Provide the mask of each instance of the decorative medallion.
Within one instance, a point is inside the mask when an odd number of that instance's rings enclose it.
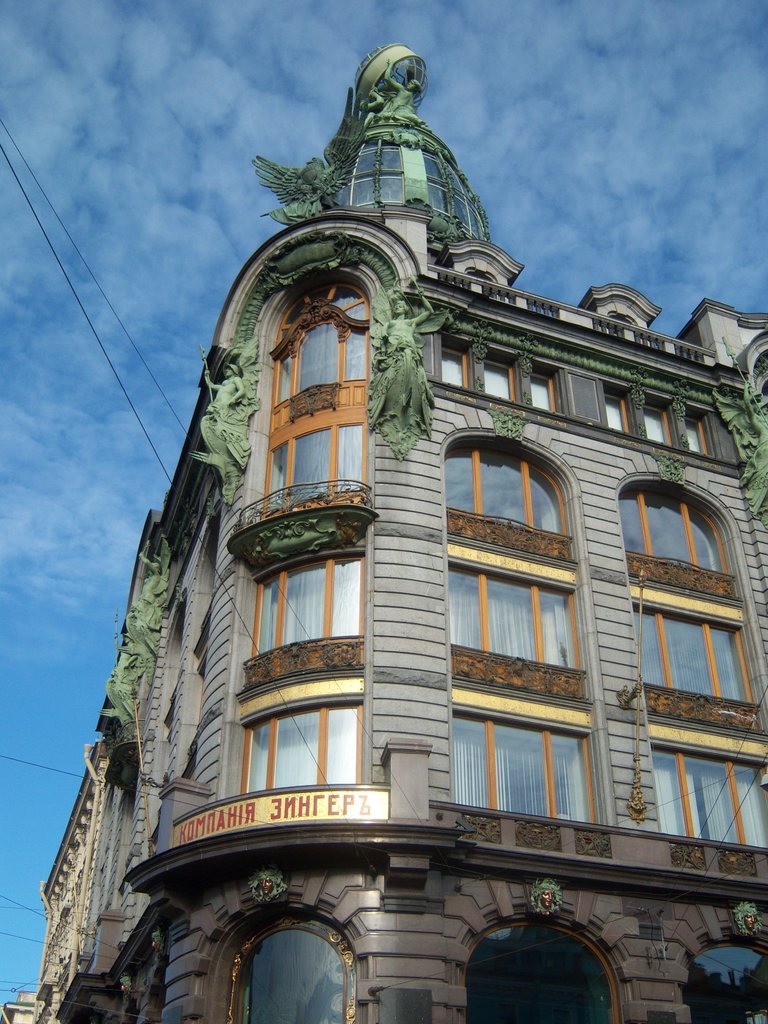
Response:
[[[575,832],[575,851],[579,855],[612,859],[612,850],[610,834],[591,830],[577,830]]]
[[[562,846],[560,829],[556,826],[547,825],[521,820],[515,820],[515,830],[516,844],[520,846],[551,851],[562,851]]]
[[[659,468],[660,477],[665,480],[676,483],[683,483],[685,478],[685,462],[681,457],[670,455],[659,455],[656,460]]]
[[[669,843],[671,862],[673,867],[700,871],[705,870],[706,865],[704,851],[703,847],[687,844]]]
[[[248,882],[254,901],[260,904],[272,902],[287,891],[287,886],[283,873],[273,864],[259,869],[249,877]]]
[[[759,933],[762,929],[762,918],[755,903],[750,901],[742,901],[731,908],[735,929],[741,936],[753,936]]]
[[[718,868],[723,874],[757,876],[755,857],[751,852],[745,851],[727,851],[721,850],[718,854]]]
[[[501,824],[498,818],[484,817],[465,814],[461,818],[468,828],[464,838],[471,838],[481,842],[485,842],[498,844],[501,843]]]
[[[563,900],[561,885],[551,877],[541,879],[537,879],[533,884],[530,891],[529,904],[531,912],[544,916],[552,916],[558,912]]]

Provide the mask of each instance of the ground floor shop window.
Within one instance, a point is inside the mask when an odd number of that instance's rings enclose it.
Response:
[[[691,1009],[691,1024],[764,1024],[768,1017],[768,957],[745,946],[724,946],[709,950],[695,959],[691,965],[687,983],[683,989],[683,1002]]]
[[[499,929],[486,937],[474,951],[467,970],[467,1024],[603,1024],[613,1021],[611,995],[607,976],[601,962],[582,942],[552,928],[518,926]]]
[[[232,975],[233,985],[227,1024],[274,1024],[278,1021],[297,1022],[304,1024],[343,1024],[354,1017],[353,954],[340,934],[313,923],[308,923],[258,935],[248,941],[235,959]]]

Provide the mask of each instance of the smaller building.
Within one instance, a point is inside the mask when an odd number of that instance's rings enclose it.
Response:
[[[35,1005],[35,994],[32,992],[23,992],[21,991],[16,994],[17,996],[16,1000],[7,1002],[2,1006],[2,1024],[32,1024],[34,1019]]]

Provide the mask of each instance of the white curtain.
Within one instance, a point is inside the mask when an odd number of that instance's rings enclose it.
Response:
[[[474,806],[488,806],[486,767],[485,730],[484,722],[455,718],[453,724],[453,746],[454,798],[458,803]]]
[[[333,610],[331,636],[337,636],[359,635],[360,631],[360,571],[361,563],[357,561],[335,563],[334,568]]]
[[[711,628],[710,632],[713,645],[721,695],[725,698],[743,700],[745,696],[744,689],[743,675],[737,649],[737,640],[735,634],[722,630]]]
[[[324,599],[326,570],[324,564],[290,574],[287,581],[285,619],[283,642],[285,644],[322,637],[323,633]]]
[[[307,332],[300,351],[299,391],[316,384],[335,382],[338,378],[338,333],[332,324],[323,324]]]
[[[317,754],[318,750],[319,712],[312,712],[292,717],[281,718],[276,724],[275,771],[274,788],[313,785],[318,781]]]
[[[261,652],[272,649],[276,643],[276,628],[279,588],[277,579],[274,579],[263,585],[261,599],[261,612],[259,630],[259,648]]]
[[[734,811],[727,782],[725,764],[690,758],[686,758],[686,779],[694,836],[717,841],[737,842],[737,833],[734,821]]]
[[[701,625],[665,618],[664,625],[667,642],[667,647],[673,686],[677,689],[703,694],[712,694],[713,689],[707,656],[703,630]]]
[[[265,723],[252,731],[249,782],[249,791],[254,791],[265,789],[267,784],[267,764],[269,744],[269,723]]]
[[[657,810],[659,818],[660,827],[663,832],[678,835],[685,835],[686,830],[675,755],[656,751],[653,756],[654,777],[657,797]]]
[[[567,667],[573,663],[573,652],[571,630],[571,621],[568,596],[548,591],[539,591],[541,623],[544,647],[543,660],[548,663]]]
[[[588,797],[581,750],[581,740],[571,737],[551,735],[552,761],[556,798],[556,809],[557,817],[583,821],[589,819]]]
[[[361,425],[339,427],[337,479],[350,479],[358,481],[362,479],[362,450],[363,442]]]
[[[451,571],[449,575],[450,636],[453,644],[479,649],[481,645],[479,614],[478,577],[469,574]]]
[[[330,429],[304,434],[296,439],[294,453],[294,462],[292,484],[302,484],[308,482],[326,481],[330,475]]]
[[[494,729],[495,739],[495,760],[499,809],[537,815],[548,815],[548,811],[544,765],[543,739],[540,733],[496,725]]]
[[[532,660],[536,660],[535,642],[530,588],[490,579],[487,581],[488,601],[488,613],[491,650],[498,654]]]
[[[740,807],[740,811],[746,844],[764,847],[768,844],[768,809],[766,805],[766,796],[759,784],[757,773],[753,768],[735,767],[734,771]]]
[[[330,710],[328,716],[328,730],[326,782],[331,785],[339,785],[354,784],[357,780],[357,743],[359,710],[354,708]]]

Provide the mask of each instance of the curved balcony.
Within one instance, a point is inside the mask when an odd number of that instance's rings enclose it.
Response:
[[[308,640],[292,643],[268,650],[246,661],[244,666],[247,683],[245,690],[289,676],[310,672],[314,675],[324,674],[347,673],[363,670],[363,640],[359,637],[337,637]]]
[[[328,548],[342,548],[358,544],[377,515],[372,506],[371,489],[360,481],[345,479],[298,484],[276,491],[243,510],[227,546],[234,556],[244,558],[258,569],[273,561]]]
[[[627,564],[630,575],[638,578],[642,576],[648,581],[683,589],[693,590],[728,599],[736,599],[735,582],[733,576],[696,566],[686,562],[628,551],[627,556]]]
[[[568,536],[537,529],[510,519],[486,516],[448,507],[447,512],[447,528],[450,533],[482,541],[497,546],[504,546],[531,553],[559,559],[571,560],[571,542]]]

